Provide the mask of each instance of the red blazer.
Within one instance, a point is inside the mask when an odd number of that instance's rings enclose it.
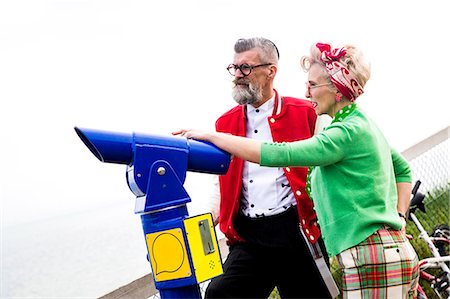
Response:
[[[288,142],[310,138],[314,133],[317,115],[309,101],[288,97],[279,97],[276,91],[273,114],[268,119],[274,142]],[[232,157],[228,172],[224,175],[219,176],[220,190],[221,197],[220,204],[220,229],[228,239],[228,243],[232,244],[238,241],[244,241],[237,233],[232,222],[238,214],[241,196],[242,182],[242,176],[244,161],[236,157]],[[307,194],[305,188],[306,177],[308,169],[305,167],[285,167],[284,171],[296,200],[301,226],[305,235],[311,243],[315,243],[320,236],[320,231],[317,222],[316,214],[313,208],[313,203]],[[216,121],[216,131],[223,132],[239,136],[246,136],[246,114],[244,105],[239,105],[225,113]]]

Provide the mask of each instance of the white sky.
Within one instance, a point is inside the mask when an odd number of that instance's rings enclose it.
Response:
[[[234,42],[241,37],[264,36],[276,43],[281,55],[276,87],[284,95],[303,97],[306,75],[299,67],[299,59],[317,41],[355,44],[361,47],[372,64],[372,76],[359,103],[377,122],[393,146],[402,151],[449,125],[447,92],[450,66],[448,55],[448,10],[444,6],[445,1],[336,1],[196,0],[149,1],[75,0],[1,0],[0,8],[0,130],[2,170],[0,176],[1,215],[3,225],[79,210],[84,210],[110,203],[135,199],[125,182],[125,166],[100,163],[81,142],[73,130],[74,126],[114,131],[166,134],[180,128],[212,129],[215,119],[232,105],[230,77],[225,69],[232,60]],[[202,199],[206,186],[203,175],[188,173],[186,188],[195,202]]]

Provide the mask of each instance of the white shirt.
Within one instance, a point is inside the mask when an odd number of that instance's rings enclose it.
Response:
[[[243,187],[241,203],[241,209],[244,215],[254,218],[279,214],[293,205],[296,205],[295,197],[291,191],[289,183],[282,168],[264,167],[257,164],[245,161],[243,171]],[[256,109],[251,105],[247,105],[247,127],[246,136],[253,139],[264,141],[273,141],[268,119],[273,114],[274,102],[274,97]]]
[[[250,215],[250,217],[256,217],[256,214],[266,213],[263,215],[273,215],[282,210],[275,208],[280,204],[280,200],[284,195],[279,196],[280,190],[276,192],[278,199],[274,202],[271,194],[257,191],[253,186],[261,185],[263,181],[257,178],[257,185],[252,185],[250,188],[251,195],[247,191],[245,198],[247,199],[251,196],[256,196],[251,198],[253,201],[243,200],[242,206],[245,215]],[[274,106],[274,98],[273,98],[257,109],[261,109],[258,113],[252,105],[247,105],[247,117],[248,121],[247,126],[247,137],[253,136],[254,138],[261,136],[264,134],[269,141],[273,141],[267,119],[272,113],[272,110]],[[219,187],[219,181],[218,176],[213,176],[213,186],[214,191],[208,197],[206,204],[208,211],[212,213],[213,219],[217,219],[219,215],[220,194]],[[330,124],[331,120],[330,116],[319,116],[317,118],[315,134],[322,132],[323,128]],[[277,177],[283,180],[278,182],[278,187],[280,187],[282,183],[287,185],[287,180],[285,176],[281,176],[280,169],[283,173],[282,169],[272,168],[276,172],[275,176],[280,175]],[[244,169],[243,180],[245,185],[246,180],[248,184],[254,184],[249,182],[249,178],[253,175]],[[263,197],[263,201],[258,206],[258,210],[254,210],[255,206],[252,209],[251,204],[255,205],[254,201],[259,197]],[[257,114],[258,115],[257,119],[250,121],[249,111],[255,110],[253,114]],[[260,122],[261,127],[257,129],[258,133],[254,132],[255,128],[250,128],[251,123],[254,126]],[[249,168],[249,165],[245,166],[247,164],[254,164],[250,167],[254,170],[257,165],[252,163],[247,163],[243,166]],[[270,175],[265,179],[273,182],[274,175]],[[263,171],[268,167],[260,167]],[[265,109],[263,108],[266,104],[269,108]],[[266,205],[271,203],[276,203],[272,205]],[[260,209],[264,204],[265,208]],[[296,204],[295,199],[292,204]],[[262,109],[266,112],[261,113]],[[281,107],[281,103],[279,103],[279,108]],[[276,184],[273,187],[275,191]],[[270,210],[270,214],[266,211]],[[250,212],[251,209],[255,212]],[[264,114],[265,117],[260,116]],[[292,193],[289,194],[294,198],[293,197]],[[268,201],[266,204],[262,203]],[[286,191],[287,190],[283,189],[281,190]],[[258,193],[254,193],[255,190]],[[265,192],[270,192],[266,190]]]

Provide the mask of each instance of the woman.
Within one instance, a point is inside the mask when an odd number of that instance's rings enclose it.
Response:
[[[175,133],[186,137],[209,141],[228,152],[241,158],[265,166],[278,167],[311,166],[306,189],[314,203],[326,247],[330,257],[336,256],[342,272],[342,298],[415,298],[418,281],[418,261],[416,253],[406,238],[403,230],[405,223],[404,215],[408,207],[411,188],[411,175],[409,166],[399,153],[389,147],[383,135],[371,119],[354,102],[363,92],[366,83],[370,76],[370,67],[363,59],[362,53],[352,45],[332,49],[330,45],[319,43],[312,47],[310,55],[302,57],[301,66],[308,74],[306,97],[310,99],[318,115],[327,114],[333,118],[332,123],[322,132],[309,139],[290,143],[262,143],[258,141],[225,134],[182,130]]]

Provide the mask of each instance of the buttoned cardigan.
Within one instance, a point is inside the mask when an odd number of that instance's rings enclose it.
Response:
[[[380,228],[386,225],[397,230],[401,229],[402,223],[397,212],[397,203],[398,199],[396,183],[411,182],[411,170],[407,161],[395,150],[390,147],[384,136],[375,123],[361,109],[356,109],[344,119],[331,124],[322,132],[307,140],[293,143],[262,143],[261,148],[261,165],[281,167],[285,165],[304,166],[310,165],[315,166],[311,176],[311,195],[314,202],[326,248],[330,257],[334,256],[347,249],[360,243]]]

